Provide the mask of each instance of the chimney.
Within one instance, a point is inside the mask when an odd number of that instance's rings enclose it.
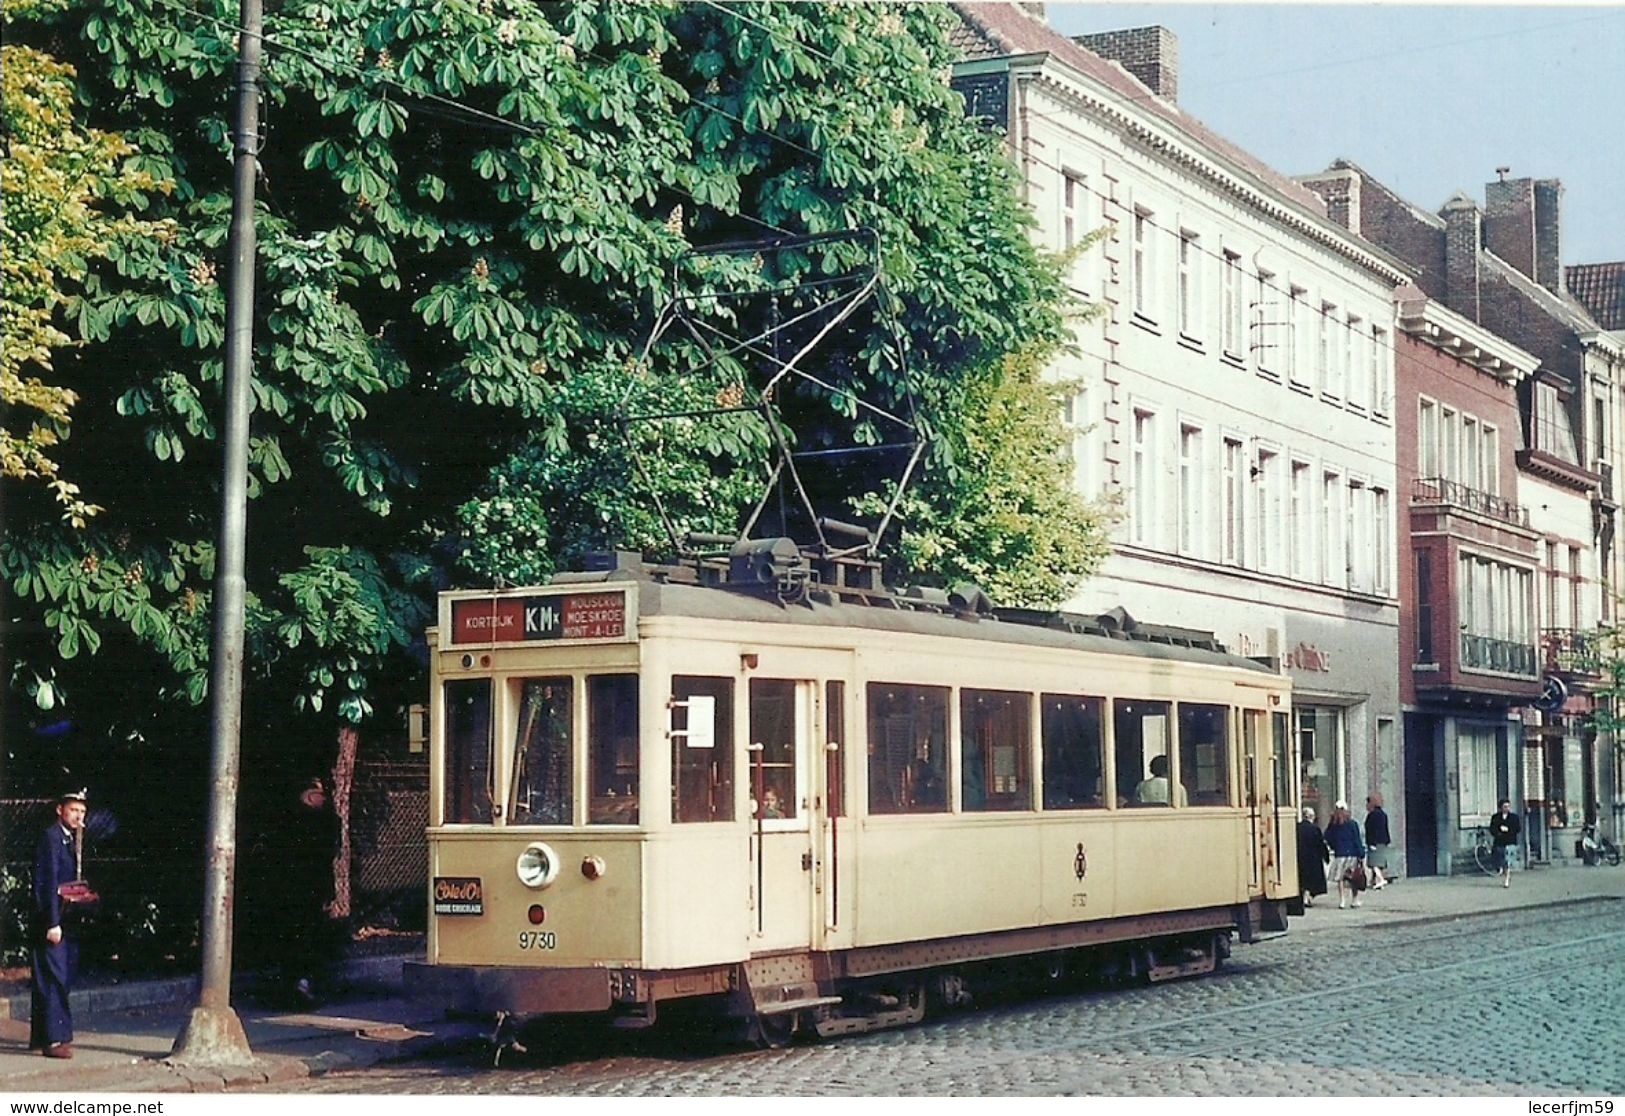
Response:
[[[1028,2],[1019,2],[1015,5],[1026,14],[1044,24],[1048,25],[1046,3],[1035,0],[1028,0]]]
[[[1362,179],[1359,173],[1351,169],[1333,169],[1319,175],[1300,177],[1298,182],[1325,200],[1328,218],[1357,235],[1361,235],[1361,191]]]
[[[1170,102],[1177,102],[1178,72],[1178,39],[1172,31],[1162,26],[1149,26],[1124,30],[1075,36],[1072,40],[1082,47],[1103,58],[1116,61],[1159,96]]]
[[[1484,233],[1486,225],[1475,202],[1464,194],[1456,193],[1439,212],[1446,224],[1445,239],[1445,285],[1443,301],[1452,309],[1476,322],[1480,320],[1479,284],[1480,276],[1480,258],[1484,243]]]
[[[1483,236],[1485,247],[1531,279],[1536,279],[1536,218],[1535,185],[1530,178],[1508,179],[1504,175],[1507,168],[1498,168],[1499,180],[1485,185],[1486,204],[1483,220]]]
[[[1560,258],[1561,238],[1560,203],[1563,188],[1559,179],[1536,180],[1534,189],[1535,209],[1535,278],[1542,286],[1561,296],[1565,291],[1564,273]]]

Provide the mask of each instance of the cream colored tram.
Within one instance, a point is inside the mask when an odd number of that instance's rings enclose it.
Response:
[[[544,588],[442,594],[431,649],[430,913],[427,960],[407,974],[417,994],[456,1009],[524,1017],[600,1012],[627,1026],[653,1023],[661,1004],[697,998],[773,1037],[799,1030],[828,1035],[920,1018],[928,998],[954,1003],[995,959],[1030,957],[1057,970],[1080,962],[1154,980],[1212,969],[1231,941],[1282,928],[1296,882],[1287,681],[1269,668],[1154,628],[1127,632],[1057,616],[962,611],[906,597],[814,590],[800,603],[782,603],[771,590],[695,584],[693,572],[623,561],[617,570],[563,576]]]

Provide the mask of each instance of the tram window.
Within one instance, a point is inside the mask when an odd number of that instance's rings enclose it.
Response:
[[[1187,804],[1184,788],[1171,785],[1169,746],[1169,702],[1127,700],[1114,703],[1114,733],[1119,805],[1135,807],[1152,807]]]
[[[1006,811],[1031,809],[1031,796],[1029,772],[1031,698],[1029,694],[966,689],[961,691],[962,763],[962,804],[965,811]]]
[[[677,823],[701,823],[733,820],[734,814],[734,781],[733,682],[731,678],[677,676],[673,678],[672,741],[673,755],[672,818]],[[689,731],[701,727],[690,722],[690,710],[684,703],[693,698],[710,698],[714,717],[711,734]]]
[[[1178,707],[1179,727],[1179,778],[1190,804],[1202,806],[1229,806],[1230,710],[1226,705],[1180,703]]]
[[[761,817],[774,819],[795,818],[798,812],[798,795],[796,783],[796,682],[787,680],[752,679],[750,683],[750,745],[762,748],[750,753],[751,772],[749,777],[752,797],[761,799],[754,809]]]
[[[1046,694],[1042,698],[1043,766],[1042,770],[1043,808],[1047,811],[1104,807],[1103,699]]]
[[[948,689],[944,688],[870,682],[868,690],[869,813],[882,814],[945,812],[947,808]]]
[[[588,721],[589,823],[631,825],[639,822],[639,681],[636,675],[594,675],[587,678]]]
[[[491,685],[490,679],[451,680],[445,684],[445,791],[443,821],[447,824],[490,823],[492,819],[494,737],[493,739]]]
[[[567,678],[523,679],[508,814],[510,824],[572,825],[572,742],[573,679]]]
[[[825,755],[829,817],[845,816],[845,683],[838,681],[831,681],[826,684],[825,722],[826,728],[826,745],[834,745],[832,750],[826,746]]]
[[[1277,806],[1287,806],[1295,804],[1297,799],[1292,786],[1292,780],[1296,765],[1290,753],[1292,741],[1288,714],[1281,712],[1271,713],[1272,731],[1272,764],[1274,772],[1275,798]]]

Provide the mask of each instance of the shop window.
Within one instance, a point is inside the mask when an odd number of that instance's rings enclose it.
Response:
[[[572,825],[573,679],[562,677],[522,680],[508,815],[510,824]]]
[[[1346,796],[1341,793],[1343,711],[1339,707],[1302,705],[1294,709],[1299,756],[1302,805],[1313,807],[1322,823],[1329,818],[1335,801]]]
[[[444,824],[491,823],[493,819],[492,804],[494,789],[492,706],[492,687],[489,679],[447,681],[444,687],[446,757],[445,762],[445,796],[443,804]]]
[[[639,753],[638,748],[639,702],[638,678],[634,675],[600,675],[587,678],[588,718],[589,824],[636,824],[639,820]]]
[[[1045,694],[1041,703],[1043,809],[1050,810],[1101,808],[1105,806],[1104,792],[1103,699]]]
[[[672,819],[678,823],[702,823],[734,820],[734,779],[733,682],[731,678],[678,676],[673,678],[672,727]]]
[[[1031,809],[1031,789],[1029,773],[1030,731],[1030,694],[963,689],[961,696],[962,757],[962,806],[965,811],[1006,811]]]
[[[1229,774],[1230,742],[1230,710],[1227,706],[1180,703],[1178,708],[1179,726],[1179,779],[1190,805],[1221,806],[1230,805]]]
[[[1153,807],[1185,804],[1185,791],[1173,784],[1170,760],[1169,703],[1132,700],[1114,702],[1113,718],[1119,804],[1131,807]]]
[[[752,679],[750,683],[750,783],[755,815],[765,819],[784,819],[797,817],[799,797],[796,767],[796,683],[790,680]]]
[[[947,793],[948,690],[944,688],[871,682],[868,687],[869,813],[882,814],[946,812],[948,808]]]

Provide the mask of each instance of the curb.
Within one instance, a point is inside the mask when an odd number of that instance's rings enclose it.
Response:
[[[83,988],[69,993],[70,1011],[76,1015],[125,1011],[195,1000],[199,986],[199,977],[188,977],[142,980]],[[408,954],[371,956],[345,960],[340,969],[342,981],[349,986],[372,986],[396,989],[401,987],[403,962],[421,958],[421,953]],[[31,993],[24,991],[0,999],[0,1019],[28,1020],[31,1013]],[[234,982],[234,997],[260,981],[261,973],[247,973]]]

